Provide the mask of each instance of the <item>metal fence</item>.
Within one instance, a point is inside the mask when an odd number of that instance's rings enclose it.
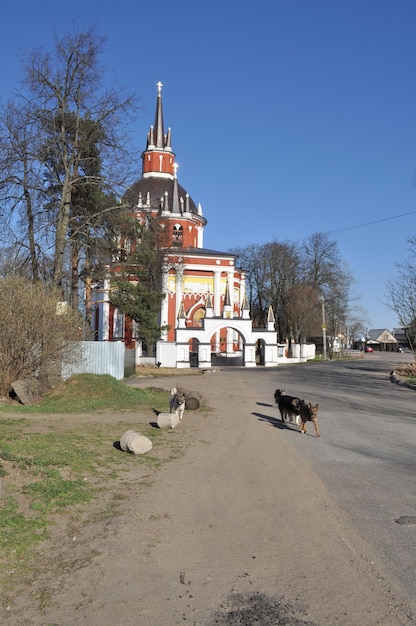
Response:
[[[69,362],[64,362],[62,369],[62,378],[65,380],[75,374],[85,373],[100,374],[108,374],[119,380],[120,380],[135,373],[135,349],[126,349],[123,342],[94,342],[80,342],[76,345],[76,349],[77,356],[75,360],[72,357]]]

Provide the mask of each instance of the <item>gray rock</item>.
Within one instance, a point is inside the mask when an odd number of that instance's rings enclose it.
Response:
[[[29,377],[21,379],[12,382],[11,385],[13,391],[20,402],[25,405],[29,405],[34,403],[40,399],[42,391],[42,386],[38,379],[34,377]]]

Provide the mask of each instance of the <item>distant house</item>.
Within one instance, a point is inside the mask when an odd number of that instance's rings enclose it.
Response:
[[[386,329],[372,329],[368,331],[367,338],[367,345],[369,345],[374,349],[381,351],[395,351],[398,346],[398,342],[396,338]]]
[[[407,333],[407,327],[399,327],[393,329],[393,335],[397,341],[400,346],[404,347],[408,347],[409,343]]]

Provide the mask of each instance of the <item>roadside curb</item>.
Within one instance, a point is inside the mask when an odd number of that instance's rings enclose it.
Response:
[[[401,376],[394,370],[393,369],[390,373],[390,381],[397,384],[401,386],[404,386],[411,389],[416,390],[416,385],[407,382],[406,377],[402,376]]]

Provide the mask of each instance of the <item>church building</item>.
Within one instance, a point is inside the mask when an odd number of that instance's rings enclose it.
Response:
[[[278,358],[283,356],[284,346],[278,346],[273,312],[270,307],[266,329],[253,329],[245,287],[245,272],[235,266],[236,258],[232,254],[204,248],[204,229],[207,223],[200,204],[196,204],[190,195],[179,183],[177,166],[171,142],[171,129],[164,130],[162,99],[162,84],[158,82],[155,120],[148,133],[146,147],[142,155],[142,176],[129,188],[125,198],[131,208],[131,214],[144,225],[149,218],[157,220],[164,232],[162,276],[162,291],[164,295],[161,305],[159,325],[169,327],[157,342],[156,354],[146,355],[144,347],[135,337],[136,324],[110,304],[108,296],[116,265],[115,261],[109,268],[107,279],[94,290],[94,330],[97,341],[124,341],[127,347],[136,347],[138,364],[146,356],[165,367],[187,368],[192,367],[208,368],[217,365],[240,365],[252,367],[259,365],[277,365]]]

